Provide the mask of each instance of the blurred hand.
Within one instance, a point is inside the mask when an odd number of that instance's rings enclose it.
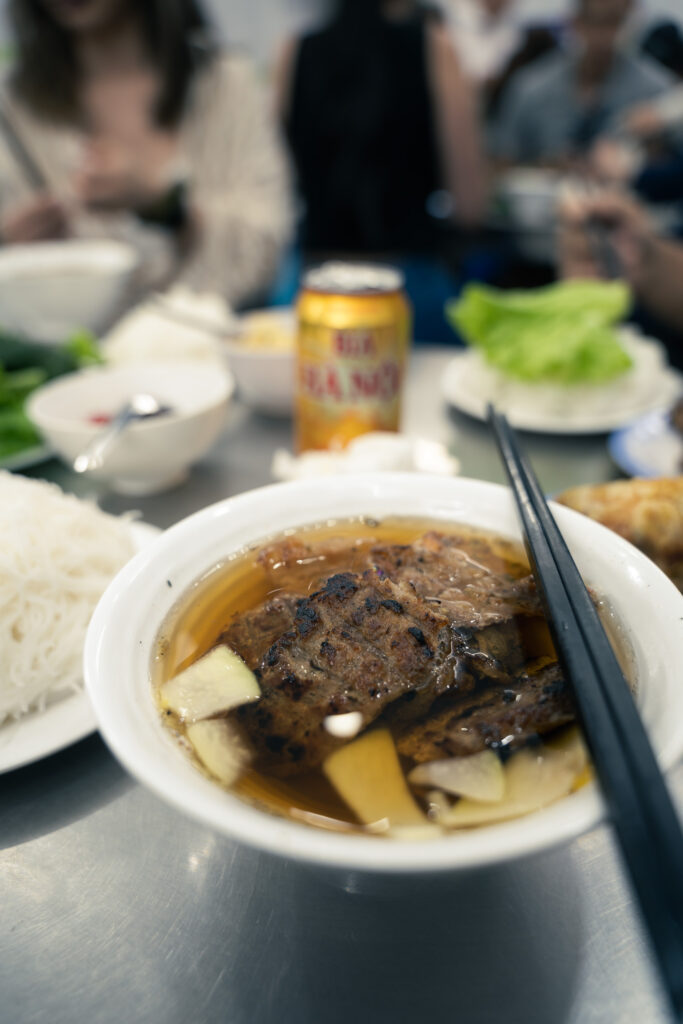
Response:
[[[155,157],[154,151],[148,147],[136,150],[111,140],[95,139],[87,147],[82,165],[75,182],[76,195],[84,205],[95,208],[136,210],[151,204],[163,194],[166,187],[164,163]]]
[[[624,115],[622,122],[624,130],[638,139],[648,139],[662,132],[663,125],[660,115],[654,107],[648,104],[641,104],[633,108]]]
[[[559,210],[559,273],[564,278],[601,278],[606,276],[605,267],[601,265],[600,255],[591,232],[591,224],[599,223],[607,230],[609,240],[621,265],[625,277],[636,290],[641,286],[647,270],[649,254],[656,243],[656,234],[645,211],[631,198],[615,191],[597,191],[584,194],[580,191],[568,190],[561,199]]]
[[[33,198],[9,211],[0,221],[0,236],[3,242],[10,244],[59,239],[65,237],[68,229],[67,216],[62,204],[47,193]]]
[[[600,138],[592,149],[589,159],[590,174],[605,184],[621,186],[629,182],[635,175],[640,164],[639,156],[634,147],[610,138]]]

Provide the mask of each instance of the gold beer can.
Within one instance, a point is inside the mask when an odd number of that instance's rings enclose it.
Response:
[[[403,289],[403,275],[396,269],[377,265],[328,262],[306,273],[297,303],[298,331],[295,406],[295,447],[298,452],[314,449],[341,449],[362,433],[379,430],[397,431],[400,427],[401,401],[411,330],[411,310]]]

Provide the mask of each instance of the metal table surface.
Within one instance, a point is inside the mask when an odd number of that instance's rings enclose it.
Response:
[[[95,734],[59,753],[0,777],[0,1024],[147,1022],[151,1024],[314,1024],[451,1021],[466,1024],[662,1024],[670,1019],[608,827],[601,827],[557,852],[460,878],[392,879],[383,884],[292,865],[240,847],[181,816],[131,779]],[[222,438],[182,488],[133,502],[147,521],[165,527],[205,504],[269,481],[273,449],[290,443],[290,424],[254,414],[235,402]],[[461,460],[463,474],[502,482],[503,472],[486,427],[448,410],[439,399],[439,382],[449,358],[448,351],[422,347],[413,356],[404,419],[405,431],[443,440]],[[614,477],[603,437],[528,437],[526,443],[545,490]],[[53,460],[32,471],[84,495],[93,487]],[[131,498],[99,494],[101,506],[115,513],[131,507]],[[671,776],[679,806],[683,806],[683,770]]]

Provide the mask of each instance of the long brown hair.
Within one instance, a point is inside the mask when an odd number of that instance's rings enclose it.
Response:
[[[9,13],[16,43],[16,60],[10,83],[17,95],[39,116],[52,121],[77,123],[81,117],[78,96],[80,74],[70,33],[56,23],[40,0],[10,0]],[[214,54],[215,47],[209,25],[196,0],[135,0],[134,8],[139,17],[150,57],[161,78],[161,88],[156,110],[156,122],[163,127],[173,127],[179,120],[192,78],[197,68]]]

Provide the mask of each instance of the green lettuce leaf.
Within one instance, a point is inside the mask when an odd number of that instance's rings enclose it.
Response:
[[[537,289],[504,291],[477,284],[467,286],[459,299],[449,302],[446,307],[446,316],[468,344],[479,349],[487,362],[508,376],[527,381],[543,381],[559,383],[605,382],[631,368],[632,360],[619,341],[615,327],[627,315],[630,304],[630,293],[625,283],[584,280],[572,280]]]
[[[13,405],[0,407],[0,459],[4,459],[21,451],[35,447],[41,443],[41,439],[36,429],[26,415],[21,406]]]
[[[45,381],[90,365],[103,362],[94,337],[88,331],[77,332],[60,345],[44,345],[0,330],[0,460],[42,443],[39,434],[24,412],[24,403],[29,394]]]

